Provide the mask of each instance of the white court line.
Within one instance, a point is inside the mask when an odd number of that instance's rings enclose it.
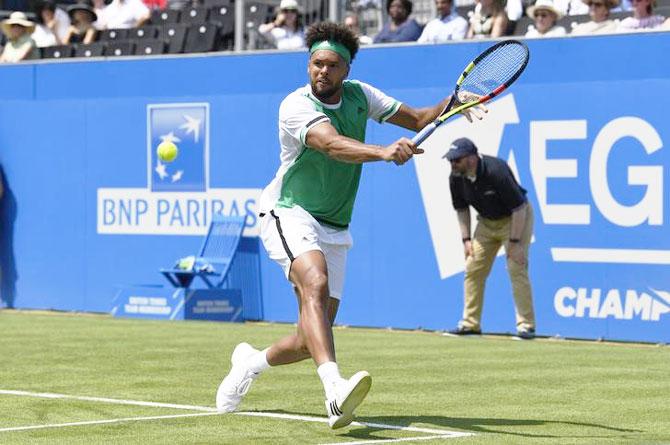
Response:
[[[125,422],[150,420],[167,419],[191,417],[206,416],[217,415],[222,414],[217,412],[208,412],[204,413],[194,413],[170,415],[155,416],[135,417],[87,421],[65,423],[36,425],[15,427],[0,428],[0,432],[20,431],[62,427],[79,426],[102,424],[107,424]]]
[[[5,428],[0,431],[16,431],[26,429],[48,428],[106,423],[111,423],[136,420],[151,420],[155,419],[219,414],[216,408],[202,406],[119,399],[97,397],[23,391],[19,390],[6,390],[0,389],[0,394],[40,398],[76,400],[138,406],[179,409],[200,411],[204,413],[180,415],[145,417],[91,421],[46,425]],[[448,438],[472,436],[472,433],[417,427],[365,422],[352,422],[351,426],[363,426],[372,428],[387,429],[436,435],[432,438]],[[308,416],[267,412],[235,412],[236,415],[306,421],[311,422],[327,423],[329,419],[322,417]],[[345,442],[350,445],[361,443],[380,443],[394,441],[428,440],[424,436],[417,438],[391,439],[384,439],[359,442]]]
[[[217,412],[216,408],[199,406],[152,402],[132,400],[116,399],[95,397],[83,396],[75,396],[62,394],[29,392],[27,391],[5,390],[0,390],[0,394],[56,399],[65,399],[109,403],[114,404],[142,406],[179,409],[195,411]]]

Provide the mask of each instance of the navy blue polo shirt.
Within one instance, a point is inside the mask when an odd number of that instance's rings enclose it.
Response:
[[[463,210],[471,206],[484,218],[496,220],[511,216],[512,212],[522,206],[527,200],[526,195],[527,191],[519,185],[506,162],[496,157],[481,155],[478,164],[476,178],[474,182],[464,176],[450,174],[450,185],[453,207],[457,210]]]

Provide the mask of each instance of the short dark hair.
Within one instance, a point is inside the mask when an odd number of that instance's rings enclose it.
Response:
[[[50,0],[40,1],[35,3],[33,12],[35,13],[37,23],[44,24],[44,21],[41,14],[42,10],[47,10],[55,14],[56,10],[56,6],[54,2]]]
[[[306,44],[307,48],[311,48],[314,43],[326,40],[334,41],[343,45],[349,50],[351,57],[352,62],[359,48],[358,37],[348,28],[342,24],[324,21],[313,25],[308,28],[305,35]]]
[[[402,3],[404,8],[407,12],[407,16],[408,16],[412,13],[413,5],[412,1],[410,0],[400,0],[401,4]],[[387,0],[386,8],[387,12],[388,13],[390,9],[391,3],[395,0]]]

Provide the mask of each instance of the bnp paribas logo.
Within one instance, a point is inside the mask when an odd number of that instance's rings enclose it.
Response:
[[[249,224],[245,231],[246,236],[257,235],[257,206],[261,190],[240,188],[210,188],[210,108],[208,103],[176,103],[172,104],[147,104],[146,141],[136,141],[138,155],[128,162],[144,163],[147,174],[146,183],[137,188],[98,188],[97,193],[97,233],[102,234],[183,235],[197,235],[205,233],[213,215],[250,215]],[[178,153],[175,159],[170,162],[161,161],[156,152],[158,145],[164,142],[171,142],[177,147]],[[224,152],[217,155],[217,159],[225,159],[225,144],[217,144]]]
[[[205,191],[208,183],[209,126],[208,111],[208,104],[194,104],[190,105],[167,106],[163,105],[149,105],[147,110],[148,116],[147,131],[147,159],[151,159],[148,173],[152,191],[173,191],[177,192],[194,191]],[[178,149],[178,156],[171,162],[162,162],[157,155],[156,149],[161,142],[173,142]]]

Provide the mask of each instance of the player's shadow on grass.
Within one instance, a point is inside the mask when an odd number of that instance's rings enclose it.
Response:
[[[413,426],[431,428],[437,427],[441,429],[478,433],[488,433],[505,434],[515,436],[539,438],[627,438],[629,433],[643,433],[639,430],[620,428],[600,424],[581,422],[549,420],[524,419],[484,418],[450,417],[442,416],[380,416],[374,417],[364,416],[355,418],[357,422],[373,424],[385,424],[397,426]],[[344,435],[361,439],[366,438],[381,439],[376,435],[383,431],[392,431],[383,427],[371,426],[358,427],[354,426]],[[540,427],[542,426],[563,428],[565,432],[557,435],[514,431],[515,427]]]
[[[443,429],[446,433],[458,431],[469,432],[477,434],[490,433],[532,438],[618,439],[635,439],[634,435],[645,432],[641,430],[621,428],[594,423],[567,421],[527,419],[481,418],[433,416],[364,416],[356,417],[356,421],[367,425],[360,426],[356,425],[336,431],[337,436],[354,438],[361,440],[385,440],[398,439],[398,429],[389,426],[402,427],[414,427],[432,429]],[[564,432],[556,434],[531,433],[525,428],[520,432],[517,427],[544,427],[563,428]],[[313,417],[314,413],[306,413],[290,412],[282,410],[271,410],[270,412]],[[403,434],[418,434],[415,432],[407,431]]]

